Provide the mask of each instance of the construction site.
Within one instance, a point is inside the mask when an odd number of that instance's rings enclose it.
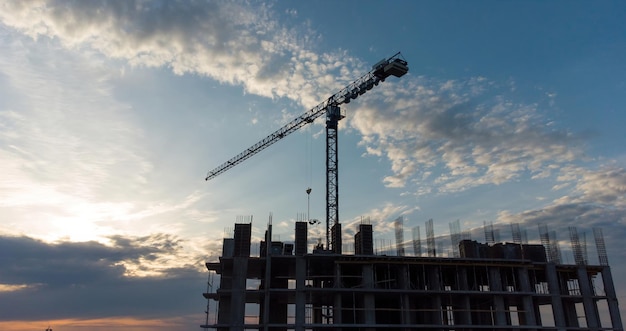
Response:
[[[450,224],[449,244],[444,244],[443,237],[435,237],[432,219],[426,222],[426,243],[422,244],[419,227],[413,227],[412,240],[404,241],[403,218],[395,219],[395,244],[375,240],[373,225],[368,221],[360,222],[349,236],[339,221],[338,121],[346,117],[339,106],[350,102],[392,76],[401,77],[408,72],[408,63],[398,53],[375,64],[370,71],[324,101],[208,173],[205,180],[212,179],[321,116],[326,114],[326,204],[325,241],[310,237],[310,226],[320,223],[307,215],[294,223],[293,241],[273,241],[271,217],[263,237],[252,243],[252,217],[239,220],[224,239],[219,260],[205,263],[209,272],[207,289],[203,296],[207,299],[205,323],[200,327],[206,330],[297,330],[469,330],[552,330],[563,331],[586,330],[623,330],[616,294],[601,229],[593,228],[598,263],[589,263],[585,236],[580,237],[575,227],[569,227],[572,261],[564,264],[556,234],[549,231],[546,225],[539,225],[539,239],[530,243],[518,224],[511,224],[511,242],[502,242],[492,224],[484,224],[485,242],[473,241],[469,232],[461,232],[458,221]],[[412,246],[413,255],[405,249]]]
[[[272,224],[268,225],[264,239],[256,245],[251,243],[252,223],[235,223],[233,237],[224,239],[222,254],[218,262],[208,262],[209,286],[204,296],[208,301],[205,329],[226,330],[623,330],[618,304],[601,230],[593,228],[599,264],[588,264],[586,244],[579,239],[577,228],[569,228],[574,264],[561,263],[561,252],[552,234],[540,226],[541,245],[524,243],[522,232],[513,230],[514,243],[483,243],[463,238],[464,234],[452,233],[449,240],[460,239],[444,253],[436,242],[430,220],[427,227],[426,249],[422,252],[421,238],[413,236],[413,255],[409,257],[400,236],[394,250],[379,250],[374,246],[372,224],[360,224],[353,243],[353,251],[346,255],[339,250],[327,250],[320,244],[314,245],[311,250],[308,244],[308,222],[296,222],[294,242],[271,241]],[[487,224],[485,234],[486,239],[497,237]],[[258,255],[250,253],[253,246],[258,247]]]

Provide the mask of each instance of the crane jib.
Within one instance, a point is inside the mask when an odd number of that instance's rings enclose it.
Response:
[[[406,61],[401,58],[400,51],[390,58],[382,60],[373,66],[372,70],[339,91],[323,102],[293,120],[265,138],[224,163],[216,168],[208,172],[205,180],[209,180],[226,171],[272,144],[281,139],[305,125],[311,123],[316,119],[327,112],[329,105],[338,106],[351,101],[376,86],[383,81],[389,76],[401,77],[408,72],[408,65]]]
[[[327,114],[326,126],[326,232],[327,250],[337,254],[341,254],[341,226],[339,220],[338,158],[338,121],[344,118],[339,106],[347,103],[370,90],[390,76],[400,77],[408,73],[408,63],[401,58],[399,51],[394,56],[380,61],[373,66],[372,70],[334,94],[326,100],[298,117],[257,143],[213,170],[208,172],[206,180],[213,178],[233,167],[305,125],[311,123],[323,114]]]

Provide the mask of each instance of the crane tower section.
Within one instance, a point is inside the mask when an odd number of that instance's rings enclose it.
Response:
[[[400,77],[408,72],[408,65],[399,52],[389,58],[384,59],[375,64],[369,72],[351,83],[321,103],[291,121],[282,127],[221,165],[208,172],[205,180],[209,180],[219,175],[302,127],[312,122],[326,113],[326,230],[327,248],[336,253],[341,253],[341,233],[339,218],[338,155],[338,121],[345,117],[338,106],[348,103],[376,86],[390,76]],[[330,231],[332,226],[334,231],[332,237]]]

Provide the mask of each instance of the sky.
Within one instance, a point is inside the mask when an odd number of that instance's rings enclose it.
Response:
[[[394,240],[393,220],[404,216],[405,238],[411,238],[411,230],[432,218],[438,241],[448,240],[451,223],[458,220],[462,231],[471,231],[473,240],[483,241],[482,225],[493,223],[504,241],[511,241],[511,223],[527,230],[529,242],[539,242],[538,226],[544,224],[557,233],[564,263],[573,263],[568,228],[574,225],[587,240],[590,264],[598,264],[592,233],[594,227],[602,228],[614,279],[626,274],[626,253],[618,247],[626,235],[626,34],[626,3],[617,1],[371,1],[63,1],[1,1],[0,6],[0,330],[58,330],[196,330],[205,320],[206,261],[217,261],[223,238],[231,235],[234,222],[253,218],[253,241],[259,241],[271,217],[275,240],[292,240],[295,221],[307,217],[325,220],[325,133],[323,118],[296,132],[209,182],[204,175],[369,71],[375,63],[400,51],[410,67],[408,75],[391,78],[342,108],[346,115],[339,128],[339,217],[348,243],[360,221],[373,223],[378,246]],[[618,299],[626,306],[626,288],[617,282]],[[318,227],[311,227],[312,239],[324,231]]]

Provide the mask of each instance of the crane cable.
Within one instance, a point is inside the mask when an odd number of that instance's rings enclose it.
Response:
[[[305,187],[310,190],[312,183],[312,167],[313,159],[312,155],[313,153],[312,142],[313,132],[311,126],[307,126],[305,130],[306,130],[305,146],[304,151],[305,154],[304,161],[305,162],[304,167],[305,175],[304,173],[305,181]]]

